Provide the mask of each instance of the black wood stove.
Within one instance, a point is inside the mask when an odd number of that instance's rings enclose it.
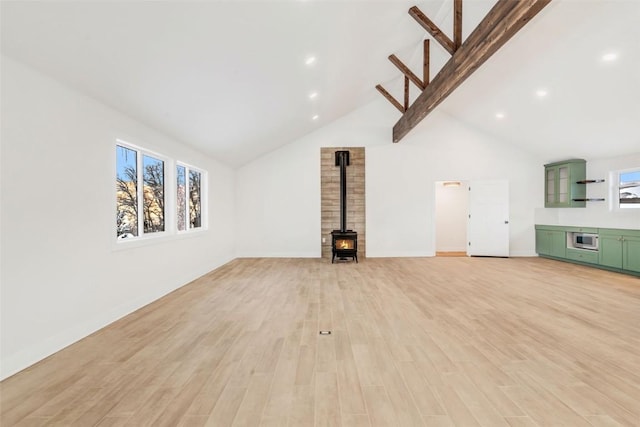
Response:
[[[340,260],[346,260],[350,258],[358,262],[357,255],[357,232],[346,229],[347,219],[347,211],[346,194],[347,190],[346,173],[346,168],[350,163],[349,151],[335,151],[335,165],[340,167],[340,229],[331,231],[332,239],[332,263],[335,262],[336,257]]]

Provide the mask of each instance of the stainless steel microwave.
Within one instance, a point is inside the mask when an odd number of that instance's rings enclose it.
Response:
[[[598,235],[589,233],[573,233],[573,247],[577,248],[598,251]]]

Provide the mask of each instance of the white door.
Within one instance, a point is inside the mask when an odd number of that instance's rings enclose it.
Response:
[[[469,191],[469,204],[468,237],[467,256],[486,256],[509,257],[509,184],[507,180],[488,180],[486,181],[471,181]]]

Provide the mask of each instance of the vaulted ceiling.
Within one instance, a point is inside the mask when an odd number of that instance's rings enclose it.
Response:
[[[415,4],[447,33],[452,34],[452,0],[402,1],[325,1],[321,0],[267,1],[152,2],[132,1],[108,2],[39,2],[5,1],[1,2],[2,52],[37,69],[177,139],[236,167],[317,129],[371,101],[386,102],[374,88],[380,82],[400,100],[404,77],[386,58],[392,53],[417,72],[421,70],[422,40],[428,35],[406,12]],[[549,160],[571,157],[602,158],[640,151],[640,4],[635,0],[601,1],[575,0],[554,0],[437,108],[481,131],[521,146]],[[463,38],[467,36],[490,9],[496,0],[463,0]],[[432,43],[431,76],[435,75],[450,56],[436,43]],[[389,114],[395,123],[401,114],[389,104]],[[615,60],[602,60],[605,54],[616,54]],[[429,126],[429,117],[417,126]],[[312,55],[316,62],[305,64]]]

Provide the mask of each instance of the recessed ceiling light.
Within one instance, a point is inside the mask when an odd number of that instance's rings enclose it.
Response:
[[[317,92],[313,92],[309,94],[309,98],[312,99],[316,98],[318,95],[318,93]]]
[[[320,117],[318,115],[314,115],[312,118],[312,120],[316,120]]]
[[[308,66],[309,66],[313,65],[316,61],[316,57],[314,56],[310,56],[305,60],[305,64]]]
[[[547,96],[548,95],[548,91],[545,89],[538,89],[536,92],[536,96],[540,98],[543,98]]]
[[[602,61],[606,62],[610,62],[614,61],[618,58],[618,54],[614,52],[611,52],[604,54],[601,58]]]
[[[495,117],[498,119],[503,119],[505,118],[505,114],[501,112],[499,112],[495,114]]]

